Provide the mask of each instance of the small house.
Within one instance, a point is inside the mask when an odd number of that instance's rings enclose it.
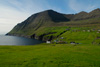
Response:
[[[66,29],[66,31],[69,31],[71,29]]]
[[[64,37],[61,37],[61,39],[64,39]]]
[[[86,31],[90,32],[92,31],[88,30]]]
[[[74,42],[70,42],[70,44],[77,44]]]
[[[57,41],[59,40],[54,40],[55,43],[59,42]]]
[[[67,44],[67,42],[63,41],[59,41],[58,44]]]
[[[46,41],[47,44],[50,44],[52,42],[50,41]]]
[[[98,30],[99,31],[100,33],[100,30]]]
[[[99,33],[100,33],[100,32],[96,32]]]
[[[92,29],[92,31],[95,31],[95,29]]]
[[[82,31],[85,32],[85,30]]]

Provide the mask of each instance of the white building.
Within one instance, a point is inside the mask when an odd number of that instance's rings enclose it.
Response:
[[[90,32],[92,31],[88,30],[86,31]]]
[[[46,41],[46,43],[50,44],[52,42],[50,41]]]
[[[100,33],[100,30],[98,30],[99,31]]]

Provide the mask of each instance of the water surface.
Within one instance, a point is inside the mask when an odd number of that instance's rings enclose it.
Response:
[[[39,44],[44,42],[39,40],[26,38],[23,37],[11,36],[0,35],[0,45],[34,45]]]

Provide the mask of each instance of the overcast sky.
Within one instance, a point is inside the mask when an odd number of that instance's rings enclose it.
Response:
[[[52,9],[59,12],[68,14],[77,13],[83,11],[89,12],[97,8],[100,8],[100,0],[0,0],[0,34],[4,34],[10,31],[16,24],[20,23],[30,16],[31,15],[38,12],[50,9]]]

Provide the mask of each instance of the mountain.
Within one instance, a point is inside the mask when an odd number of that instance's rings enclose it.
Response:
[[[69,14],[65,15],[67,19],[68,18],[71,20],[82,20],[94,18],[100,17],[100,9],[98,9],[100,8],[96,9],[88,13],[83,11],[79,13],[75,14],[71,14],[67,15]]]
[[[74,19],[73,17],[72,20],[82,20],[87,18],[88,13],[83,11],[79,13],[74,15]]]
[[[42,11],[44,12],[37,13],[31,16],[27,19],[21,23],[20,22],[17,26],[16,25],[14,29],[15,29],[17,33],[18,31],[19,30],[27,29],[30,28],[34,28],[32,29],[36,30],[40,27],[44,25],[48,25],[53,23],[64,22],[70,21],[70,19],[66,18],[64,15],[59,13],[52,10],[48,10],[46,11]]]
[[[64,14],[57,12],[53,10],[48,10],[41,12],[31,15],[31,16],[21,23],[17,24],[9,33],[6,34],[9,35],[14,35],[28,37],[32,37],[32,36],[36,37],[37,40],[39,35],[41,40],[41,37],[46,36],[44,35],[53,34],[49,32],[50,33],[46,33],[46,30],[45,32],[41,32],[41,31],[45,31],[42,29],[45,29],[49,27],[65,26],[73,27],[74,26],[92,26],[94,22],[94,24],[95,24],[99,22],[100,20],[98,18],[100,18],[100,9],[96,9],[88,13],[83,11],[79,13],[75,14]],[[92,20],[91,22],[91,19],[95,19],[96,17],[97,19],[97,21]],[[86,22],[84,24],[84,21],[88,21]],[[39,31],[40,32],[42,33],[40,35]],[[55,33],[54,31],[53,33]]]

